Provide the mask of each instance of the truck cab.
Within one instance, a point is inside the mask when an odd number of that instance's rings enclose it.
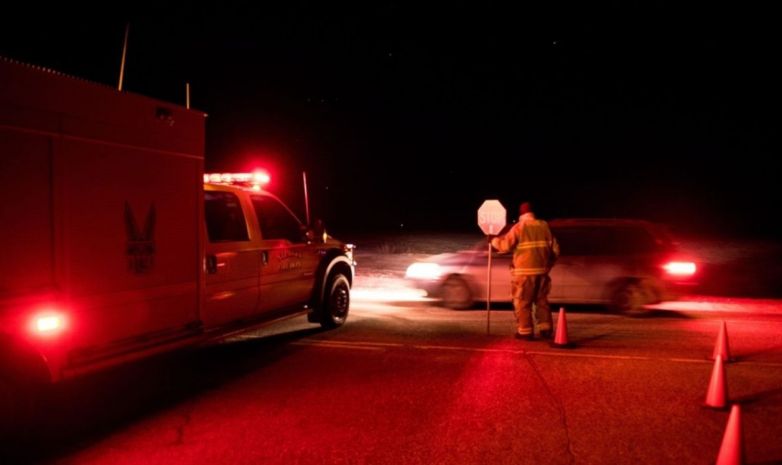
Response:
[[[351,245],[341,243],[323,231],[317,231],[301,222],[279,198],[255,184],[233,181],[241,176],[252,177],[254,173],[240,174],[223,174],[205,175],[204,193],[205,235],[207,239],[205,259],[205,294],[203,316],[203,325],[207,328],[218,328],[230,323],[273,319],[297,311],[306,310],[310,321],[332,328],[343,324],[347,316],[349,305],[349,291],[354,272]]]
[[[341,243],[322,230],[303,225],[280,199],[263,189],[251,174],[204,175],[205,113],[0,57],[0,181],[5,193],[0,210],[0,400],[0,435],[16,427],[37,387],[245,330],[304,313],[309,321],[330,329],[342,325],[347,318],[355,266],[350,245]]]

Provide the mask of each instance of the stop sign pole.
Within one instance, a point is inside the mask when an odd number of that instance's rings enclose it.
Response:
[[[478,224],[481,229],[487,236],[487,241],[488,249],[487,254],[488,258],[487,265],[487,298],[486,302],[487,310],[487,325],[486,327],[487,335],[490,334],[490,313],[491,291],[492,251],[491,242],[488,237],[497,234],[506,226],[506,210],[500,202],[494,198],[490,200],[485,200],[478,210]]]

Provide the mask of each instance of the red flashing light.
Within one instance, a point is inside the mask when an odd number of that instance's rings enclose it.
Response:
[[[667,273],[671,275],[685,277],[694,275],[697,269],[696,264],[692,262],[673,261],[666,263],[663,267]]]
[[[266,171],[258,170],[251,173],[210,173],[204,174],[204,183],[227,184],[235,184],[248,186],[255,190],[260,190],[262,186],[264,186],[270,182],[270,176]]]
[[[267,185],[270,181],[270,177],[268,173],[264,171],[257,171],[253,173],[253,179],[254,183],[262,185]]]
[[[39,336],[51,336],[61,333],[66,327],[66,318],[64,314],[56,311],[44,311],[33,316],[30,326],[31,332]]]

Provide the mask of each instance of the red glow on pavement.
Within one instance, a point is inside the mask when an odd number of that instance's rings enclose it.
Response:
[[[464,369],[459,378],[453,380],[451,392],[445,394],[450,398],[442,417],[433,421],[438,431],[436,436],[445,439],[431,443],[433,455],[437,457],[453,457],[453,444],[481,444],[487,447],[493,447],[500,441],[508,439],[498,432],[495,423],[489,419],[508,418],[525,409],[519,405],[537,402],[545,403],[544,399],[535,398],[540,392],[539,380],[533,375],[527,360],[523,354],[514,350],[508,351],[508,341],[513,349],[523,351],[525,347],[512,338],[512,328],[508,328],[507,338],[503,338],[500,342],[489,343],[464,365]],[[481,448],[458,451],[459,463],[483,463]],[[517,399],[509,403],[507,399]]]
[[[257,170],[252,173],[253,177],[253,184],[265,185],[269,183],[271,179],[269,173],[263,170]]]

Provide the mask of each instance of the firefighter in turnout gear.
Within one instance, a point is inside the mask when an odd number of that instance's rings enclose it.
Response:
[[[501,253],[513,252],[511,272],[513,305],[517,323],[517,338],[530,340],[534,339],[532,307],[534,303],[538,334],[542,337],[548,339],[552,336],[552,320],[548,297],[551,287],[549,273],[559,255],[559,245],[546,222],[535,218],[530,202],[525,202],[520,205],[520,220],[504,235],[491,238],[491,245]]]

